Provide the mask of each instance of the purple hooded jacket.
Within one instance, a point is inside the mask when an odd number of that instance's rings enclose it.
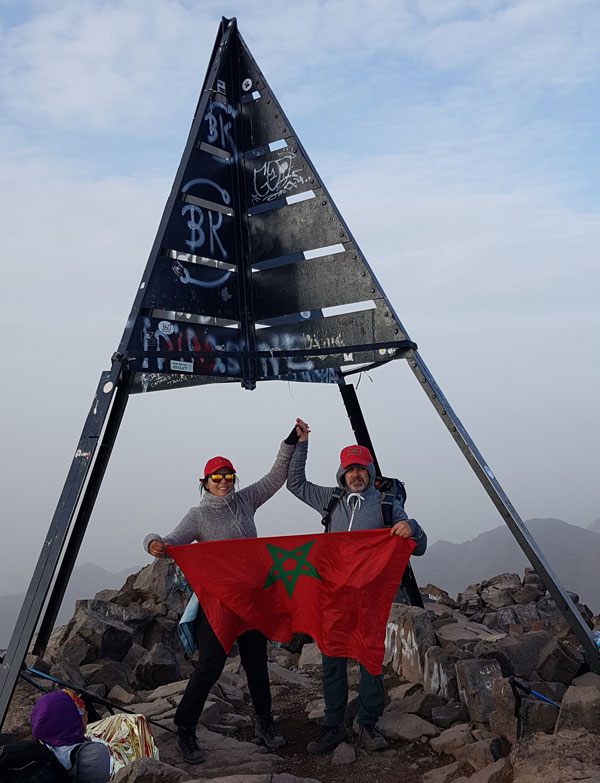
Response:
[[[37,701],[30,716],[30,720],[33,738],[55,747],[73,745],[85,741],[84,728],[82,718],[77,707],[69,695],[62,690],[42,695]]]

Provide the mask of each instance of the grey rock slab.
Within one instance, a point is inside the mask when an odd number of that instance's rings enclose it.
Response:
[[[571,685],[579,687],[595,687],[600,689],[600,675],[591,672],[587,672],[577,677],[572,680]]]
[[[457,662],[456,669],[460,699],[467,709],[472,721],[485,722],[489,720],[489,714],[493,708],[492,693],[492,688],[494,680],[503,678],[499,664],[493,660],[472,659]]]
[[[453,762],[452,764],[426,772],[423,776],[423,783],[450,783],[456,779],[460,771],[460,766],[457,762]]]
[[[316,643],[308,643],[303,646],[299,657],[298,666],[301,669],[311,669],[320,668],[322,664],[322,655]]]
[[[508,783],[512,781],[511,766],[507,758],[502,758],[476,772],[468,778],[469,783]],[[532,783],[532,781],[527,782]]]
[[[334,765],[345,765],[353,763],[356,759],[356,754],[352,745],[344,742],[337,746],[332,755],[331,762]]]
[[[146,700],[150,702],[158,699],[162,699],[177,696],[181,696],[188,684],[188,680],[185,679],[162,685],[148,693]]]
[[[600,690],[594,686],[571,686],[567,690],[562,701],[557,723],[557,731],[573,728],[582,728],[595,734],[600,734]]]
[[[434,737],[439,733],[439,729],[434,725],[415,715],[389,712],[382,714],[377,725],[382,734],[389,739],[402,740],[415,742],[419,740],[423,737]]]
[[[267,663],[271,682],[277,684],[284,684],[298,686],[305,688],[311,688],[313,683],[306,675],[296,672],[291,671],[280,665],[274,662]]]
[[[402,699],[406,696],[409,696],[415,693],[423,690],[423,686],[419,683],[407,682],[389,689],[388,694],[391,700],[398,699]]]
[[[143,758],[138,759],[119,770],[112,780],[112,783],[159,783],[182,783],[189,780],[189,775],[183,770],[155,759]]]
[[[454,750],[466,744],[473,742],[469,724],[465,723],[463,724],[457,724],[444,731],[438,737],[433,737],[430,741],[430,746],[436,753],[453,754]]]
[[[475,772],[491,764],[496,760],[492,752],[490,740],[483,739],[465,745],[454,750],[453,754],[456,760],[460,763],[468,764]]]
[[[127,691],[119,685],[115,685],[109,692],[107,698],[110,701],[127,707],[136,701],[136,695]]]

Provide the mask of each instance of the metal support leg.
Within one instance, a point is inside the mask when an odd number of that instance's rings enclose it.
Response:
[[[38,631],[33,650],[35,654],[43,655],[55,624],[57,615],[60,609],[88,524],[112,451],[129,396],[132,376],[124,374],[119,381],[112,406],[109,412],[101,443],[99,444],[93,465],[72,525],[67,546],[47,605]]]
[[[357,444],[368,447],[373,457],[376,474],[382,476],[380,469],[362,411],[358,399],[355,388],[352,384],[347,384],[343,382],[339,384],[339,388],[350,422],[352,428],[356,436]]]
[[[358,399],[355,388],[352,384],[346,384],[342,381],[339,385],[340,392],[353,430],[357,440],[357,444],[365,446],[369,449],[373,458],[375,470],[378,477],[382,476],[375,452]],[[402,585],[408,598],[412,605],[423,607],[423,602],[412,566],[409,561],[406,567],[402,581]]]
[[[600,674],[600,651],[595,644],[591,632],[576,606],[545,559],[541,551],[494,475],[443,394],[417,351],[407,357],[408,364],[465,457],[532,565],[543,581],[550,594],[569,623],[574,634],[582,646],[585,657],[592,671]]]
[[[67,538],[71,522],[90,469],[121,373],[121,363],[115,360],[111,370],[102,373],[91,408],[88,415],[63,489],[22,606],[6,653],[0,668],[0,729],[3,724],[22,664],[27,652]]]

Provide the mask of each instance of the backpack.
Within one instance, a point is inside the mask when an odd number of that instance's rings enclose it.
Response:
[[[399,501],[403,509],[407,496],[404,483],[395,478],[377,477],[374,483],[375,488],[381,492],[381,503],[382,523],[384,527],[393,527],[393,508],[394,502]],[[411,566],[409,561],[403,575],[401,582],[394,600],[400,602],[424,608],[423,601]],[[328,532],[332,514],[347,490],[337,487],[332,492],[330,499],[322,520],[326,532]]]
[[[68,779],[66,770],[47,746],[40,742],[34,741],[21,741],[0,746],[0,783],[65,783]]]

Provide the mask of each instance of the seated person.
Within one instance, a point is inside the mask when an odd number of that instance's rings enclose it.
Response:
[[[30,717],[33,738],[43,742],[55,755],[58,760],[68,773],[68,779],[74,783],[107,783],[111,774],[111,758],[107,745],[102,742],[86,739],[84,721],[85,707],[82,702],[80,707],[69,693],[62,690],[42,695],[35,704]]]

